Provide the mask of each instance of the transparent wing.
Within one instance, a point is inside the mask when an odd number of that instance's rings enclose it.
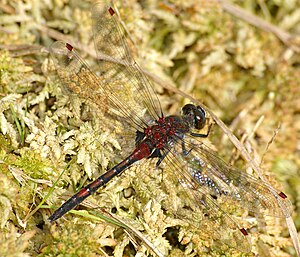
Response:
[[[118,21],[114,10],[110,7],[100,3],[95,5],[92,12],[94,24],[94,31],[95,47],[100,56],[104,55],[108,58],[102,59],[99,57],[99,77],[94,73],[71,45],[60,41],[53,43],[50,49],[51,55],[56,65],[58,74],[60,78],[67,90],[89,101],[105,110],[105,108],[127,123],[133,126],[135,130],[143,131],[148,125],[150,121],[154,121],[163,115],[161,109],[160,104],[151,83],[131,56],[126,40],[124,32]]]
[[[147,124],[144,119],[145,109],[135,101],[130,85],[116,81],[107,81],[103,78],[96,76],[90,69],[87,64],[69,44],[59,41],[57,41],[51,45],[50,52],[57,69],[57,73],[65,89],[71,94],[75,94],[91,102],[103,110],[114,114],[124,120],[132,126],[133,126],[135,130],[142,130]]]
[[[233,211],[243,209],[278,217],[287,217],[291,215],[292,211],[292,205],[283,193],[278,191],[261,180],[255,178],[238,169],[229,166],[222,160],[208,147],[200,140],[186,135],[184,140],[174,137],[162,154],[165,158],[166,169],[173,179],[179,181],[184,190],[182,196],[189,198],[191,205],[202,210],[203,213],[211,220],[219,224],[218,228],[212,227],[211,235],[226,244],[246,252],[250,249],[249,239],[246,232],[230,215],[227,211]],[[200,229],[203,225],[202,222],[199,223]],[[192,226],[196,222],[192,219]],[[222,207],[218,204],[222,202]]]
[[[105,88],[110,91],[110,84],[117,82],[120,84],[120,91],[123,85],[130,86],[135,101],[144,107],[148,116],[148,119],[155,120],[162,116],[162,112],[160,104],[151,82],[144,74],[132,56],[127,41],[124,28],[120,24],[118,17],[112,7],[102,3],[97,3],[93,8],[92,13],[95,47],[98,54],[99,68],[101,74],[106,80]],[[116,91],[114,96],[122,101],[122,94]]]
[[[188,163],[188,167],[185,169],[197,184],[209,192],[209,194],[217,197],[222,196],[229,198],[242,207],[253,212],[262,212],[263,214],[278,217],[287,217],[291,215],[293,208],[291,203],[281,191],[275,189],[261,180],[253,177],[243,171],[228,165],[221,159],[209,148],[205,144],[198,139],[196,144],[190,141],[196,142],[194,138],[190,140],[188,135],[183,143],[189,154],[184,157]]]
[[[250,239],[245,229],[239,226],[235,219],[225,212],[221,208],[216,201],[210,194],[210,190],[199,184],[189,171],[189,162],[182,153],[181,144],[182,143],[178,142],[170,148],[164,162],[166,165],[165,170],[168,170],[167,176],[171,177],[171,180],[178,180],[183,190],[180,193],[180,198],[184,198],[189,204],[188,208],[184,207],[176,211],[176,215],[180,216],[180,218],[186,219],[193,226],[200,229],[201,233],[205,232],[212,239],[218,244],[224,244],[237,249],[243,252],[249,252],[251,249]],[[193,215],[197,210],[201,210],[203,216],[200,221],[196,216],[194,219]],[[188,213],[181,210],[190,208],[194,210]]]

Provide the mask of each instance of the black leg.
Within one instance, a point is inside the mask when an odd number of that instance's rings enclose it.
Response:
[[[159,159],[156,164],[156,169],[158,167],[170,151],[172,149],[168,148],[167,149],[163,154],[160,153]]]
[[[208,128],[208,130],[206,134],[202,134],[190,132],[192,133],[189,134],[195,137],[199,137],[204,138],[208,137],[209,134],[212,126],[212,124],[210,124]]]
[[[186,149],[184,140],[183,139],[181,144],[182,146],[182,151],[184,156],[186,156],[190,153],[193,148],[192,148],[189,150]]]

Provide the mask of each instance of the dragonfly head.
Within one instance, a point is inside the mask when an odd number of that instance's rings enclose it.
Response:
[[[204,109],[199,106],[196,106],[192,104],[186,104],[182,109],[182,114],[193,128],[198,129],[198,130],[203,128],[205,126],[206,120],[206,114],[204,110]]]

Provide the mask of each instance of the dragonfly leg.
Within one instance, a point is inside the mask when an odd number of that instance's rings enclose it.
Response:
[[[194,136],[195,137],[199,137],[204,138],[208,137],[212,126],[212,124],[209,125],[209,126],[206,134],[196,133],[191,132],[190,135]]]
[[[185,146],[185,142],[182,140],[181,146],[182,148],[182,152],[185,157],[189,155],[188,154],[192,151],[193,148],[189,149],[188,151]]]
[[[156,168],[158,168],[161,163],[168,154],[170,152],[171,148],[167,148],[167,149],[162,155],[160,151],[159,150],[160,155],[159,157],[158,155],[159,159],[156,164]]]
[[[140,143],[145,137],[145,133],[142,132],[138,130],[136,132],[135,144],[137,147],[138,143]]]

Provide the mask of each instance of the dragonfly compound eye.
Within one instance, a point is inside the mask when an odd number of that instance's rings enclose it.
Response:
[[[183,116],[187,117],[188,121],[192,124],[195,129],[202,129],[204,126],[206,121],[205,112],[200,106],[196,106],[192,104],[187,104],[182,108],[182,112]]]
[[[206,120],[206,114],[204,110],[204,109],[199,106],[196,107],[195,116],[195,128],[197,129],[201,129],[205,126]]]

